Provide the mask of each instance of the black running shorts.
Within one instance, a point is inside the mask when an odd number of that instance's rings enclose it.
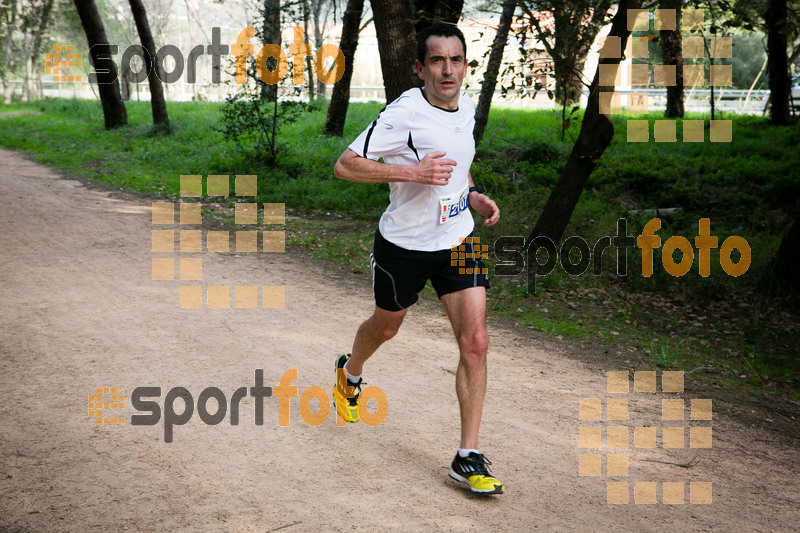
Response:
[[[471,240],[472,234],[456,250],[426,251],[415,251],[402,248],[388,241],[376,230],[371,258],[371,264],[376,305],[383,310],[398,311],[408,308],[418,300],[418,293],[422,290],[429,278],[439,298],[446,294],[473,287],[482,286],[490,289],[485,266],[480,258],[481,252],[475,252]]]

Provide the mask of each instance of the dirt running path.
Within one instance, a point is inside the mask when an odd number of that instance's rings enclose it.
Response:
[[[172,444],[163,441],[163,426],[130,426],[131,405],[121,411],[129,421],[123,426],[97,425],[87,415],[87,398],[97,386],[115,386],[128,395],[138,386],[162,386],[161,406],[168,389],[183,385],[197,398],[203,388],[216,385],[229,397],[236,388],[253,386],[254,370],[263,368],[265,385],[275,386],[286,369],[297,368],[299,392],[314,384],[331,391],[333,355],[349,348],[354,331],[372,305],[369,278],[296,254],[204,254],[203,278],[213,284],[286,285],[286,309],[179,310],[177,281],[151,281],[150,203],[92,189],[11,152],[0,150],[0,280],[0,531],[218,531],[243,532],[286,531],[632,531],[637,530],[788,531],[800,524],[799,450],[781,446],[716,414],[712,422],[660,422],[661,394],[630,393],[630,421],[597,425],[713,425],[713,449],[632,449],[627,478],[578,477],[578,425],[579,398],[607,398],[605,376],[501,327],[491,327],[490,379],[481,444],[508,490],[501,497],[477,497],[447,477],[448,464],[459,441],[453,370],[458,359],[448,323],[437,302],[423,302],[412,310],[400,334],[371,360],[365,380],[385,390],[390,410],[383,425],[337,427],[334,416],[317,428],[303,423],[294,398],[289,427],[279,427],[277,399],[266,398],[264,425],[253,424],[254,399],[242,399],[240,425],[204,425],[196,414],[186,426],[176,427]],[[684,481],[686,504],[674,505],[657,504],[633,504],[633,484],[638,481]],[[631,504],[607,505],[605,481],[629,481]],[[690,481],[713,482],[713,504],[688,504]],[[696,456],[700,463],[688,469],[656,461],[684,463]]]

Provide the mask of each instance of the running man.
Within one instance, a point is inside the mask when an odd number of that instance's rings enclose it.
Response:
[[[347,422],[359,421],[357,401],[361,389],[363,365],[379,346],[397,334],[409,306],[414,304],[429,278],[447,313],[459,346],[460,356],[456,377],[456,390],[460,408],[461,428],[460,446],[451,466],[450,477],[469,484],[472,492],[500,494],[505,486],[490,474],[487,467],[490,463],[478,450],[478,437],[487,380],[486,356],[488,340],[485,318],[487,280],[479,254],[472,252],[470,244],[474,223],[469,206],[485,217],[484,225],[496,224],[500,215],[497,205],[475,186],[469,171],[475,152],[473,133],[475,105],[461,88],[467,69],[465,38],[455,25],[435,24],[419,34],[415,69],[425,87],[409,89],[382,110],[376,119],[342,154],[334,167],[337,178],[364,183],[390,182],[390,204],[382,216],[374,240],[371,261],[376,306],[373,314],[358,328],[351,354],[342,355],[336,360],[337,376],[335,399],[338,411]],[[467,246],[466,268],[451,266],[451,249],[456,246]]]

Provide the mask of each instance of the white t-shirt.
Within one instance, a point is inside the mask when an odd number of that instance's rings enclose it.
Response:
[[[388,164],[415,165],[429,153],[439,151],[446,152],[445,158],[457,161],[447,185],[441,186],[402,182],[390,182],[390,204],[380,219],[379,229],[384,238],[396,245],[409,250],[430,251],[450,249],[473,231],[474,224],[468,201],[468,174],[475,152],[473,136],[475,105],[463,90],[456,110],[450,111],[430,105],[418,87],[405,92],[382,110],[376,119],[348,147],[360,156],[375,160],[382,158]]]

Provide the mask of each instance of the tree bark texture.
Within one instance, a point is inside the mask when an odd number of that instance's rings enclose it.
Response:
[[[496,34],[493,42],[482,85],[475,116],[475,124],[473,135],[476,146],[482,139],[487,122],[493,96],[496,87],[498,74],[502,61],[504,51],[508,37],[509,30],[517,4],[516,0],[505,0],[503,6]]]
[[[100,48],[109,46],[102,21],[96,6],[94,0],[74,0],[87,40],[90,51],[90,60],[95,69],[100,62],[109,69],[108,80],[114,80],[107,83],[98,83],[98,90],[104,114],[105,129],[109,129],[127,125],[127,113],[121,97],[116,65],[111,61],[100,60],[102,54]]]
[[[684,86],[683,71],[684,63],[682,53],[681,18],[682,7],[682,0],[660,0],[660,9],[674,9],[676,13],[676,30],[661,30],[659,34],[663,64],[676,66],[676,85],[666,87],[667,98],[665,114],[666,118],[684,118]]]
[[[260,38],[264,44],[275,44],[280,46],[282,38],[281,33],[281,5],[280,0],[263,0],[262,9],[263,24]],[[257,82],[260,87],[260,98],[269,102],[274,102],[278,96],[278,84],[266,84],[260,78],[256,77]],[[268,70],[273,71],[277,68],[277,58],[271,57],[267,59],[266,65]]]
[[[386,102],[392,102],[406,90],[422,85],[413,70],[414,59],[416,55],[416,47],[411,20],[410,5],[402,0],[371,0],[385,90]]]
[[[790,99],[791,93],[789,72],[787,58],[787,19],[788,15],[787,0],[768,0],[765,16],[767,31],[768,70],[771,108],[771,122],[775,125],[787,125],[791,124],[790,107]]]
[[[364,0],[349,0],[342,20],[343,25],[341,39],[339,46],[344,56],[345,66],[343,76],[333,87],[330,104],[328,108],[326,122],[323,133],[327,135],[342,136],[349,104],[350,88],[353,71],[353,61],[358,42],[360,20],[362,15]]]
[[[151,110],[154,125],[170,126],[161,79],[164,72],[160,69],[156,54],[156,48],[142,0],[129,0],[134,19],[143,49],[144,47],[148,69],[148,82],[151,95]]]

